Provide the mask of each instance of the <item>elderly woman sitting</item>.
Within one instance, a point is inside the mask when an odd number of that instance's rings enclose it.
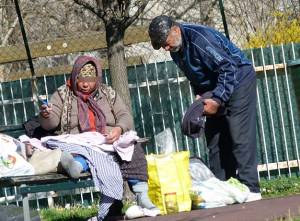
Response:
[[[87,56],[80,56],[76,60],[72,70],[70,79],[67,84],[60,87],[52,96],[48,105],[43,104],[40,109],[40,115],[39,120],[42,127],[46,130],[56,130],[58,134],[75,134],[92,131],[98,132],[105,136],[106,144],[112,144],[119,139],[121,135],[128,131],[133,129],[133,119],[122,99],[112,88],[101,83],[102,75],[100,62],[93,57]],[[144,153],[140,145],[137,143],[134,148],[133,156],[130,162],[123,161],[115,154],[113,159],[118,162],[123,179],[128,182],[137,198],[138,204],[142,207],[154,210],[158,210],[152,203],[148,196],[148,183],[147,164]],[[82,171],[87,171],[93,162],[89,162],[89,160],[80,154],[74,155],[64,151],[61,160],[62,166],[71,177],[78,177]],[[107,212],[98,213],[98,220],[102,220]]]

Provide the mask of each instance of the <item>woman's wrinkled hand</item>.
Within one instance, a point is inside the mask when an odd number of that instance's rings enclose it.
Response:
[[[122,133],[122,129],[119,127],[114,127],[106,136],[106,143],[108,144],[112,144],[116,141],[118,140]]]
[[[50,114],[52,110],[52,105],[50,104],[42,104],[40,107],[40,115],[44,118],[49,118]]]

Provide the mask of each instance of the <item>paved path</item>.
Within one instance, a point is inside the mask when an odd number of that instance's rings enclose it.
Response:
[[[265,199],[258,201],[240,204],[237,204],[224,207],[208,209],[194,210],[190,212],[183,212],[172,215],[164,216],[153,217],[134,219],[134,221],[273,221],[277,218],[285,217],[298,215],[300,216],[300,195],[293,195],[295,196],[283,197],[284,198]],[[122,219],[113,219],[116,220],[124,220]]]

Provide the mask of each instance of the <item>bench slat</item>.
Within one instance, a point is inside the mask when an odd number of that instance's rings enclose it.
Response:
[[[69,180],[64,182],[64,181],[51,184],[34,185],[26,186],[22,186],[18,188],[20,194],[35,193],[42,192],[57,191],[64,190],[68,190],[78,188],[84,188],[94,186],[94,184],[93,180],[89,179],[91,180]]]
[[[19,186],[23,184],[29,185],[40,184],[47,184],[58,183],[56,182],[71,180],[70,177],[62,174],[52,173],[48,173],[50,174],[40,175],[21,176],[9,177],[4,177],[0,178],[0,187],[4,187]],[[91,178],[91,174],[89,173],[83,173],[80,177],[80,179],[84,179]],[[75,179],[73,180],[77,180],[79,179]]]

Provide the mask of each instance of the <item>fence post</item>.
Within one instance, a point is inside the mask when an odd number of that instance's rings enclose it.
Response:
[[[219,6],[222,18],[224,30],[226,36],[230,41],[230,38],[227,24],[224,10],[223,1],[224,0],[219,0]]]
[[[33,100],[36,110],[38,110],[39,109],[37,101],[38,101],[38,91],[36,81],[36,75],[35,73],[33,64],[31,54],[25,29],[19,5],[18,0],[14,0],[16,11],[18,18],[19,23],[25,47],[29,65],[32,77],[31,80],[31,84],[32,90]]]

